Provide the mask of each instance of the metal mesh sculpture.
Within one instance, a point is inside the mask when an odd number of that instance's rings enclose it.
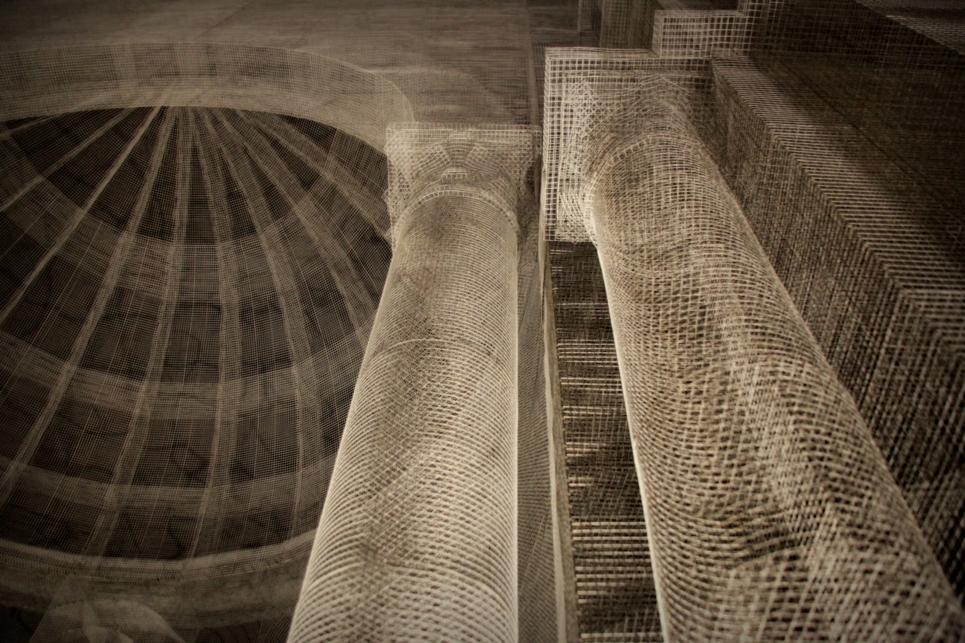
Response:
[[[635,465],[603,277],[593,243],[552,242],[547,251],[552,270],[553,316],[547,324],[556,331],[552,346],[557,366],[559,441],[566,469],[567,515],[571,535],[573,603],[568,609],[576,622],[569,627],[585,641],[637,642],[663,640],[661,631],[647,531]]]
[[[383,297],[364,360],[291,633],[291,641],[424,640],[514,641],[517,637],[516,520],[517,325],[516,214],[523,178],[535,154],[538,139],[533,131],[508,128],[480,130],[412,126],[389,130],[387,149],[390,165],[389,203],[393,226],[394,252]]]
[[[0,544],[6,594],[27,605],[52,606],[38,636],[49,637],[76,614],[97,625],[86,602],[111,605],[120,597],[147,610],[181,614],[175,625],[190,629],[212,622],[191,607],[191,597],[230,585],[228,570],[241,567],[272,589],[267,602],[241,588],[224,590],[222,609],[256,618],[278,618],[292,609],[389,258],[386,209],[378,198],[385,181],[384,156],[338,130],[300,119],[235,110],[157,107],[88,111],[8,121],[0,141],[5,156],[3,286],[0,418],[4,427],[0,497]],[[153,589],[148,579],[164,579],[164,590]]]
[[[668,640],[732,640],[794,637],[901,640],[911,633],[941,638],[960,636],[965,623],[961,610],[851,398],[835,376],[771,268],[738,207],[680,107],[681,87],[657,75],[636,75],[633,90],[605,78],[573,84],[576,148],[586,184],[573,188],[598,246],[606,283],[648,525],[664,631]],[[880,603],[881,596],[901,596],[895,603]]]
[[[965,597],[965,408],[965,380],[961,376],[965,362],[965,257],[960,214],[962,153],[955,132],[965,132],[957,106],[964,100],[959,80],[965,66],[936,46],[897,38],[891,48],[920,52],[901,63],[888,61],[869,64],[864,56],[785,53],[749,60],[719,60],[714,66],[720,164],[769,258],[829,360],[854,397],[905,496],[960,599]]]
[[[36,641],[106,640],[278,643],[286,636],[388,261],[390,236],[400,250],[355,404],[330,508],[318,537],[295,637],[506,639],[525,640],[662,641],[657,602],[668,639],[961,639],[961,615],[903,502],[907,502],[961,600],[965,587],[964,351],[962,50],[961,13],[951,0],[602,0],[518,2],[181,3],[178,9],[203,24],[212,43],[123,44],[188,33],[153,2],[126,3],[115,21],[102,3],[23,3],[18,35],[12,0],[1,5],[0,81],[0,382],[0,636],[20,641],[5,624],[32,620]],[[535,182],[531,132],[511,128],[403,126],[390,135],[392,231],[383,197],[387,122],[537,123],[544,47],[589,42],[650,51],[551,50],[547,65],[544,218],[536,230],[524,192]],[[901,498],[833,369],[851,392],[905,498]],[[646,526],[635,464],[648,500]],[[77,26],[54,14],[76,8]]]

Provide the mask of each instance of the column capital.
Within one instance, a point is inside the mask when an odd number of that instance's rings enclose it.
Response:
[[[526,174],[538,154],[540,135],[539,128],[510,125],[463,126],[416,123],[392,124],[387,129],[385,150],[388,160],[388,187],[385,198],[390,216],[393,244],[397,242],[409,214],[424,202],[440,196],[464,196],[489,202],[503,212],[515,226],[517,205],[525,188]]]
[[[588,209],[592,188],[592,180],[600,162],[631,142],[658,115],[662,116],[669,108],[679,108],[685,115],[699,106],[702,88],[711,74],[708,61],[655,57],[651,52],[631,50],[569,49],[547,49],[546,75],[541,214],[548,239],[571,241],[594,240]]]

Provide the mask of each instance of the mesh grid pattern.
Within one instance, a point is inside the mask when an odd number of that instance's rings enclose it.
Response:
[[[552,242],[549,249],[554,307],[555,330],[569,514],[571,527],[578,634],[581,641],[662,641],[644,514],[640,496],[603,279],[594,245],[587,243]]]
[[[317,117],[319,105],[324,105],[326,123],[364,141],[376,149],[383,149],[387,123],[412,120],[414,114],[408,100],[396,86],[376,75],[331,59],[277,48],[199,43],[133,43],[112,45],[82,46],[0,53],[0,117],[4,120],[52,116],[72,111],[165,104],[216,107],[266,112],[311,119]],[[324,89],[332,86],[344,89],[334,95]]]
[[[560,203],[560,193],[573,194],[584,181],[579,158],[573,159],[566,156],[565,146],[576,148],[576,144],[567,140],[579,131],[580,117],[571,101],[580,102],[587,98],[572,87],[595,77],[608,78],[612,88],[618,90],[633,86],[636,80],[632,75],[659,70],[678,73],[684,87],[699,88],[702,78],[705,82],[704,94],[708,92],[711,75],[709,62],[698,59],[660,59],[645,51],[628,52],[612,50],[604,51],[585,48],[547,48],[546,53],[544,101],[543,164],[544,171],[540,203],[546,238],[550,240],[585,241],[590,239],[583,221],[582,209],[571,203]],[[619,105],[611,105],[608,109],[619,111]]]
[[[636,109],[644,117],[634,132],[624,120],[592,138],[603,142],[616,135],[626,142],[595,172],[591,203],[593,222],[606,282],[649,532],[664,631],[673,640],[765,638],[902,640],[912,633],[941,639],[960,636],[965,625],[962,611],[849,394],[839,382],[766,259],[743,215],[682,112],[673,106],[673,91],[660,93],[657,80]],[[881,595],[903,596],[900,602],[882,604]]]
[[[965,317],[965,294],[956,240],[958,221],[903,171],[814,93],[791,83],[788,71],[780,65],[734,61],[716,63],[717,95],[724,151],[720,163],[774,266],[829,359],[854,396],[909,503],[959,596],[965,591],[965,569],[961,549],[963,540],[962,443],[962,386],[962,321]],[[772,217],[777,208],[788,212],[788,216]]]
[[[518,637],[516,512],[517,494],[517,207],[524,178],[538,143],[533,131],[508,128],[474,130],[414,124],[390,130],[386,149],[390,162],[388,201],[393,222],[394,256],[358,382],[292,630],[292,641],[377,639],[513,641]]]
[[[139,605],[186,613],[181,626],[191,622],[191,598],[233,584],[216,570],[242,569],[271,588],[268,602],[243,597],[235,587],[223,610],[269,617],[291,610],[321,506],[389,259],[388,215],[380,196],[386,181],[385,156],[335,128],[291,117],[226,109],[154,107],[86,111],[6,122],[0,137],[7,173],[3,187],[3,307],[0,313],[2,396],[0,412],[5,427],[0,484],[0,550],[6,572],[4,590],[17,604],[54,605],[38,637],[79,614],[70,596],[121,593],[137,603],[150,579],[166,578],[166,592],[145,595]],[[71,576],[100,579],[84,590]],[[44,582],[30,581],[30,569],[44,571]],[[157,562],[136,568],[130,559]],[[178,561],[200,560],[187,569]]]
[[[960,52],[858,3],[817,2],[807,8],[790,1],[766,31],[762,50],[753,56],[768,68],[768,73],[786,77],[806,93],[813,92],[840,114],[841,118],[875,144],[883,154],[905,171],[916,185],[954,218],[965,195],[965,154],[962,150],[965,139],[965,123],[960,106],[965,100],[965,59]],[[943,229],[960,249],[964,233],[959,222]]]
[[[399,350],[396,367],[375,366],[359,426],[424,425],[423,414],[460,418],[498,437],[501,453],[518,448],[518,471],[462,484],[418,451],[437,453],[458,472],[495,454],[488,436],[441,435],[419,443],[388,444],[387,434],[358,430],[362,444],[400,456],[344,474],[343,498],[355,492],[364,498],[329,529],[360,550],[368,566],[314,598],[353,584],[377,595],[337,626],[347,638],[393,634],[397,624],[411,638],[662,640],[654,617],[658,594],[670,633],[695,620],[691,639],[962,639],[959,615],[851,405],[820,352],[852,394],[899,487],[960,600],[965,596],[963,12],[952,0],[501,0],[497,2],[190,3],[178,9],[202,28],[168,23],[167,3],[8,3],[0,31],[0,621],[19,620],[28,638],[75,641],[126,630],[140,640],[274,642],[285,638],[393,244],[411,248],[399,280],[454,279],[440,300],[383,314],[409,316],[383,332],[431,333],[436,307],[458,306],[460,330],[499,320],[463,290],[515,283],[499,314],[515,307],[517,337],[479,352]],[[384,155],[387,123],[442,120],[449,122],[547,122],[540,229],[528,217],[519,171],[530,161],[526,143],[497,162],[478,151],[518,143],[532,133],[406,126],[405,142],[395,144],[390,227]],[[599,264],[586,239],[610,248],[609,277],[635,442],[630,440]],[[632,456],[656,472],[657,517],[648,542]],[[518,385],[506,397],[506,368],[489,377],[475,369],[512,343]],[[711,202],[714,216],[687,218],[672,230],[652,214]],[[138,44],[158,37],[283,45],[291,50],[230,44]],[[546,47],[590,42],[652,51],[549,50]],[[472,228],[449,245],[451,212],[466,213]],[[619,196],[629,183],[658,195],[656,208],[639,212],[640,192]],[[659,590],[649,572],[648,547],[672,582]],[[698,507],[661,501],[699,490],[711,500]],[[646,244],[623,243],[628,223],[652,233]],[[302,610],[308,632],[326,618],[310,600]],[[472,528],[446,512],[418,513],[419,503],[472,515]],[[382,524],[351,518],[374,500]],[[518,442],[508,447],[505,420],[518,415]],[[428,549],[450,551],[444,564],[426,564]],[[665,271],[657,250],[686,257]],[[516,534],[505,530],[507,507],[515,501]],[[11,53],[14,47],[104,43]],[[391,378],[423,367],[436,378]],[[681,447],[680,427],[698,427]]]
[[[583,0],[582,4],[591,5],[589,10],[591,18],[593,30],[599,32],[599,46],[609,48],[623,48],[646,47],[650,45],[654,14],[657,4],[654,0]]]
[[[722,10],[661,10],[655,12],[652,45],[653,52],[662,57],[699,57],[732,52],[745,52],[749,42],[749,19],[743,12]]]

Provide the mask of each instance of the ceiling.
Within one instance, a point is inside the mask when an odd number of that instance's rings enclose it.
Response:
[[[173,560],[278,544],[314,529],[391,254],[378,214],[386,178],[385,156],[344,132],[305,119],[232,109],[143,107],[88,111],[6,122],[0,129],[5,175],[0,204],[0,420],[5,436],[0,446],[0,539],[60,552],[123,558]]]

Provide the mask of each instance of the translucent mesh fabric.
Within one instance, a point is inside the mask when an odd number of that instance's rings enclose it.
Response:
[[[557,363],[562,447],[564,451],[566,507],[572,532],[573,585],[575,629],[581,641],[663,641],[662,637],[643,509],[640,495],[602,273],[594,244],[556,241],[548,246],[552,278],[553,314],[555,341],[552,346]]]
[[[517,560],[517,209],[523,177],[538,143],[532,131],[507,128],[484,130],[450,129],[415,124],[389,132],[390,186],[387,197],[393,222],[394,255],[348,419],[290,637],[292,641],[331,640],[450,640],[515,641],[518,635]]]
[[[455,196],[433,199],[414,210],[397,240],[385,291],[357,387],[290,640],[421,640],[428,633],[437,640],[511,641],[516,639],[516,459],[516,231],[504,212],[476,199]]]
[[[588,10],[594,31],[599,33],[598,46],[608,48],[650,47],[654,12],[659,6],[656,0],[582,0],[580,4],[589,5]]]
[[[965,194],[964,144],[965,138],[965,118],[958,107],[965,101],[965,88],[961,82],[965,71],[964,52],[941,40],[941,36],[915,30],[902,22],[902,8],[887,9],[889,2],[836,2],[832,0],[805,2],[790,0],[780,4],[753,58],[783,67],[798,89],[813,91],[836,111],[839,119],[857,129],[916,182],[918,191],[926,193],[950,213],[956,213]],[[907,14],[934,18],[936,22],[962,23],[961,7],[937,0],[926,8],[912,1],[902,3]],[[961,248],[964,239],[961,227],[947,226],[943,232]]]
[[[628,0],[581,0],[580,7],[582,29],[596,36],[591,43],[602,48],[619,49],[640,48],[665,58],[705,57],[726,53],[746,52],[763,17],[761,14],[771,9],[771,0]]]
[[[84,601],[125,599],[163,615],[177,614],[173,627],[193,629],[227,619],[279,618],[293,608],[390,255],[387,212],[380,196],[386,181],[385,156],[345,132],[297,118],[227,109],[156,107],[75,112],[6,122],[0,135],[4,166],[0,259],[0,354],[2,445],[0,456],[0,553],[3,600],[40,612],[53,602],[39,639],[48,636],[58,613],[65,624]],[[192,604],[202,596],[209,600],[202,611]]]
[[[88,361],[103,370],[131,333],[145,346],[153,342],[151,319],[170,318],[168,349],[161,354],[154,415],[135,442],[122,472],[111,471],[113,450],[92,448],[77,469],[132,481],[131,488],[107,492],[111,483],[69,480],[36,467],[24,468],[9,511],[4,549],[4,590],[12,603],[43,611],[63,578],[89,573],[98,577],[98,593],[132,595],[165,613],[184,613],[181,625],[202,623],[199,638],[223,626],[213,620],[242,622],[283,612],[307,557],[310,536],[324,497],[339,432],[330,429],[346,412],[361,351],[348,335],[312,355],[313,364],[298,363],[298,354],[319,349],[319,336],[352,325],[361,345],[367,338],[387,262],[384,165],[366,144],[383,147],[387,121],[411,121],[413,110],[394,82],[422,100],[422,111],[467,118],[466,109],[435,98],[443,94],[457,103],[472,95],[472,111],[511,121],[536,109],[525,100],[526,77],[517,63],[523,11],[480,4],[477,12],[512,43],[511,64],[494,65],[487,53],[454,62],[475,75],[427,68],[382,76],[321,56],[281,49],[212,43],[108,44],[0,54],[0,113],[14,131],[48,130],[26,163],[14,137],[3,159],[6,206],[47,185],[40,165],[63,162],[126,118],[145,116],[154,104],[201,106],[212,111],[188,109],[173,127],[189,133],[173,145],[153,144],[165,169],[164,206],[144,215],[144,231],[136,231],[128,285],[151,284],[147,305],[136,296],[109,300],[108,323],[97,330],[98,353]],[[525,549],[531,631],[556,635],[548,621],[554,580],[546,479],[547,437],[542,421],[541,349],[527,338],[528,477]],[[83,408],[64,407],[64,414],[95,426],[102,418],[100,406],[123,407],[137,398],[139,381],[119,387],[85,364],[78,370]],[[24,400],[26,408],[8,404],[8,416],[33,413],[47,391],[28,378],[10,378],[10,399]],[[531,273],[519,277],[527,286],[528,338],[539,331],[540,282]],[[307,226],[298,213],[280,214],[290,200],[320,202],[332,208]],[[38,350],[22,358],[22,368],[58,369]],[[452,28],[451,13],[423,21],[420,28]],[[79,109],[103,114],[92,123],[61,114]],[[317,296],[319,283],[336,287],[344,302]],[[16,248],[9,257],[33,266],[32,247]],[[179,224],[163,211],[174,202],[189,213]],[[217,224],[195,215],[220,201]],[[304,436],[289,429],[315,421],[323,430]],[[310,126],[289,116],[321,118],[335,127]],[[112,231],[98,221],[83,243]],[[534,226],[527,241],[533,265],[538,234]],[[326,309],[342,302],[348,310],[331,320]],[[126,418],[103,413],[104,422],[123,427]],[[294,453],[322,452],[306,466]],[[95,174],[97,169],[77,163],[74,175]],[[134,369],[150,351],[131,350]],[[312,244],[328,262],[320,271]],[[171,235],[179,247],[168,264]],[[158,286],[180,264],[182,274]],[[342,351],[347,363],[325,362]],[[232,374],[224,384],[219,358]],[[30,431],[18,416],[12,429]]]
[[[922,35],[961,54],[965,54],[965,27],[963,23],[962,7],[954,0],[861,0],[861,4],[876,11]]]
[[[60,114],[80,110],[150,106],[161,104],[241,109],[316,119],[324,111],[324,122],[381,150],[384,145],[386,127],[389,122],[411,120],[414,114],[408,100],[397,87],[379,76],[331,58],[277,48],[226,44],[180,42],[176,43],[134,43],[67,47],[0,53],[0,116],[5,120]]]
[[[738,206],[682,113],[653,91],[638,108],[648,116],[623,149],[610,153],[594,177],[591,212],[607,289],[648,528],[664,631],[669,640],[904,640],[909,637],[959,638],[965,625],[961,609],[852,400],[831,369],[765,257]]]
[[[583,217],[584,184],[594,147],[588,145],[589,127],[601,112],[619,119],[626,93],[647,92],[640,87],[641,72],[659,69],[670,75],[692,109],[704,113],[709,81],[709,64],[698,60],[656,58],[652,53],[581,49],[549,49],[546,76],[543,206],[546,237],[556,240],[550,244],[555,314],[556,355],[559,375],[561,429],[558,439],[565,444],[565,469],[573,567],[572,595],[573,633],[587,640],[662,640],[647,534],[639,493],[603,282],[595,250],[584,241],[589,237]],[[628,111],[628,121],[637,115]]]
[[[622,110],[627,93],[641,93],[640,75],[655,72],[671,75],[679,92],[681,108],[694,111],[694,122],[701,123],[709,100],[712,77],[709,61],[695,58],[659,58],[649,51],[606,50],[585,48],[547,48],[546,55],[544,103],[543,162],[544,174],[541,189],[541,211],[547,240],[586,241],[590,239],[584,220],[583,186],[587,178],[586,168],[593,153],[585,144],[589,123],[600,114],[613,115]]]
[[[941,206],[939,198],[925,190],[903,170],[904,160],[889,158],[812,91],[797,84],[786,68],[773,62],[723,61],[717,63],[719,119],[722,135],[721,169],[732,185],[764,249],[832,365],[855,398],[923,530],[960,598],[965,595],[965,521],[965,472],[962,457],[963,405],[963,342],[965,294],[959,236],[960,216]]]
[[[881,27],[862,23],[860,11],[841,24],[833,16],[848,17],[848,10],[822,5],[823,33],[802,20],[785,22],[785,40],[769,44],[799,50],[748,59],[716,59],[712,85],[699,64],[655,58],[646,52],[550,50],[547,63],[544,210],[549,238],[588,238],[582,219],[589,198],[583,187],[592,173],[594,146],[587,124],[607,119],[609,136],[599,144],[619,147],[642,121],[641,106],[623,102],[653,91],[636,70],[654,70],[672,81],[675,104],[683,108],[712,151],[776,270],[843,383],[851,391],[923,531],[959,596],[962,590],[962,491],[960,466],[960,375],[961,275],[955,220],[941,204],[960,183],[949,178],[962,164],[952,161],[923,182],[921,170],[954,157],[958,112],[947,105],[955,87],[944,82],[929,87],[937,103],[911,88],[932,79],[948,79],[955,57],[938,53],[933,43],[906,38],[892,28],[889,42],[858,38],[850,50],[842,25],[851,24],[857,37]],[[937,126],[949,139],[932,147],[907,133]],[[809,36],[835,55],[807,56],[795,36]],[[862,135],[871,122],[883,123],[887,114],[891,124],[870,131],[874,144]],[[708,91],[712,91],[716,105],[708,109]],[[864,54],[878,56],[870,67]],[[904,57],[910,46],[921,53]],[[927,148],[931,160],[919,164]]]
[[[965,599],[965,406],[961,402],[965,393],[965,233],[960,208],[965,194],[965,120],[960,106],[965,102],[965,61],[952,29],[963,24],[958,3],[869,1],[847,2],[789,0],[778,5],[752,61],[719,61],[720,126],[726,138],[723,168],[773,264],[832,363],[853,394],[906,497],[960,599]],[[769,216],[775,206],[787,211],[787,216]]]

